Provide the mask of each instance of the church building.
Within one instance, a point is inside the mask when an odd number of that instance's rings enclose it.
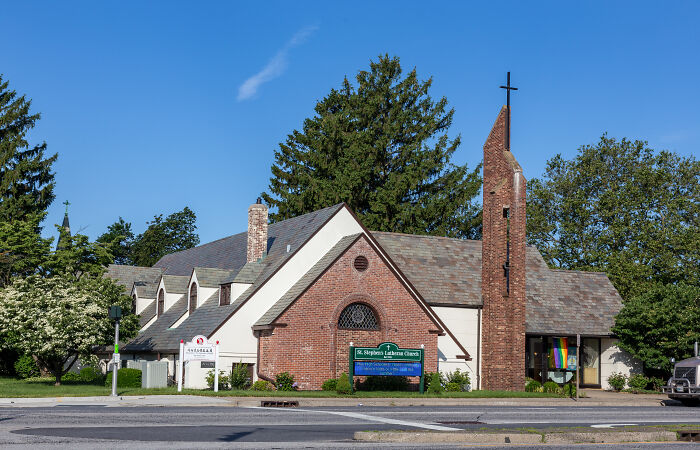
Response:
[[[390,341],[402,348],[424,348],[425,372],[467,370],[474,389],[524,390],[525,378],[563,383],[572,378],[576,362],[560,355],[575,355],[576,337],[581,336],[581,386],[607,388],[606,377],[613,372],[628,373],[639,370],[638,364],[618,347],[610,330],[621,307],[621,298],[604,273],[549,269],[536,247],[525,245],[526,183],[521,168],[509,148],[509,107],[502,108],[484,146],[483,193],[483,240],[477,241],[368,230],[349,207],[343,203],[269,225],[267,207],[259,201],[248,208],[248,230],[161,258],[153,267],[110,266],[107,274],[125,287],[134,300],[134,311],[140,315],[141,332],[122,349],[122,359],[169,360],[170,376],[175,376],[180,342],[201,334],[220,345],[220,368],[229,371],[234,363],[246,363],[252,379],[273,380],[281,371],[293,374],[301,389],[319,389],[324,381],[349,371],[349,345],[373,347]],[[204,388],[208,366],[198,362],[187,362],[184,371],[185,387]]]

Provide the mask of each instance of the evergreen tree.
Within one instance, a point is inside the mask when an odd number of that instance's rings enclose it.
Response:
[[[194,212],[186,206],[183,210],[172,214],[163,219],[162,215],[156,215],[143,234],[138,235],[131,247],[131,254],[130,258],[133,264],[140,266],[152,266],[164,255],[194,247],[199,244],[199,238],[196,232],[196,216]]]
[[[30,114],[31,101],[26,99],[24,95],[18,97],[16,91],[8,89],[8,83],[0,77],[0,221],[10,221],[23,220],[29,216],[44,213],[54,198],[54,175],[51,171],[51,165],[55,162],[57,155],[45,158],[46,143],[30,146],[27,140],[27,132],[33,128],[41,114]]]
[[[370,71],[360,71],[356,77],[357,86],[353,86],[346,78],[338,90],[334,89],[315,106],[315,116],[304,121],[302,132],[294,130],[276,151],[268,193],[262,193],[266,203],[277,210],[271,214],[272,221],[279,221],[344,201],[361,219],[366,226],[373,230],[474,238],[480,235],[480,207],[473,202],[480,189],[480,166],[471,172],[467,167],[452,164],[451,159],[460,142],[460,136],[451,139],[446,135],[455,114],[444,97],[434,103],[428,92],[433,80],[419,81],[415,68],[403,79],[399,58],[384,55],[376,62],[370,62]]]

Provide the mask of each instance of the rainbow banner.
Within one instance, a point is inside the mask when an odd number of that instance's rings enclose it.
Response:
[[[568,369],[568,351],[567,338],[552,338],[553,345],[549,352],[550,364],[551,367],[561,369]]]

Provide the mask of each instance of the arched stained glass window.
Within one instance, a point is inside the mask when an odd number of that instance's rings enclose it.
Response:
[[[164,290],[160,289],[158,294],[157,307],[157,316],[160,316],[164,311]]]
[[[191,288],[190,286],[189,305],[189,313],[192,314],[195,310],[197,306],[197,283],[192,283]]]
[[[371,330],[379,330],[379,321],[373,310],[365,304],[361,303],[354,303],[347,306],[340,314],[338,322],[338,327],[348,329]]]

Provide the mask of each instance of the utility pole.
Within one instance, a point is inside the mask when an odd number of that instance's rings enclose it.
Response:
[[[109,317],[115,320],[115,338],[114,342],[113,365],[113,370],[112,389],[111,396],[117,396],[117,381],[118,369],[120,358],[118,346],[119,338],[119,322],[122,315],[122,311],[120,306],[111,306],[109,309]]]

